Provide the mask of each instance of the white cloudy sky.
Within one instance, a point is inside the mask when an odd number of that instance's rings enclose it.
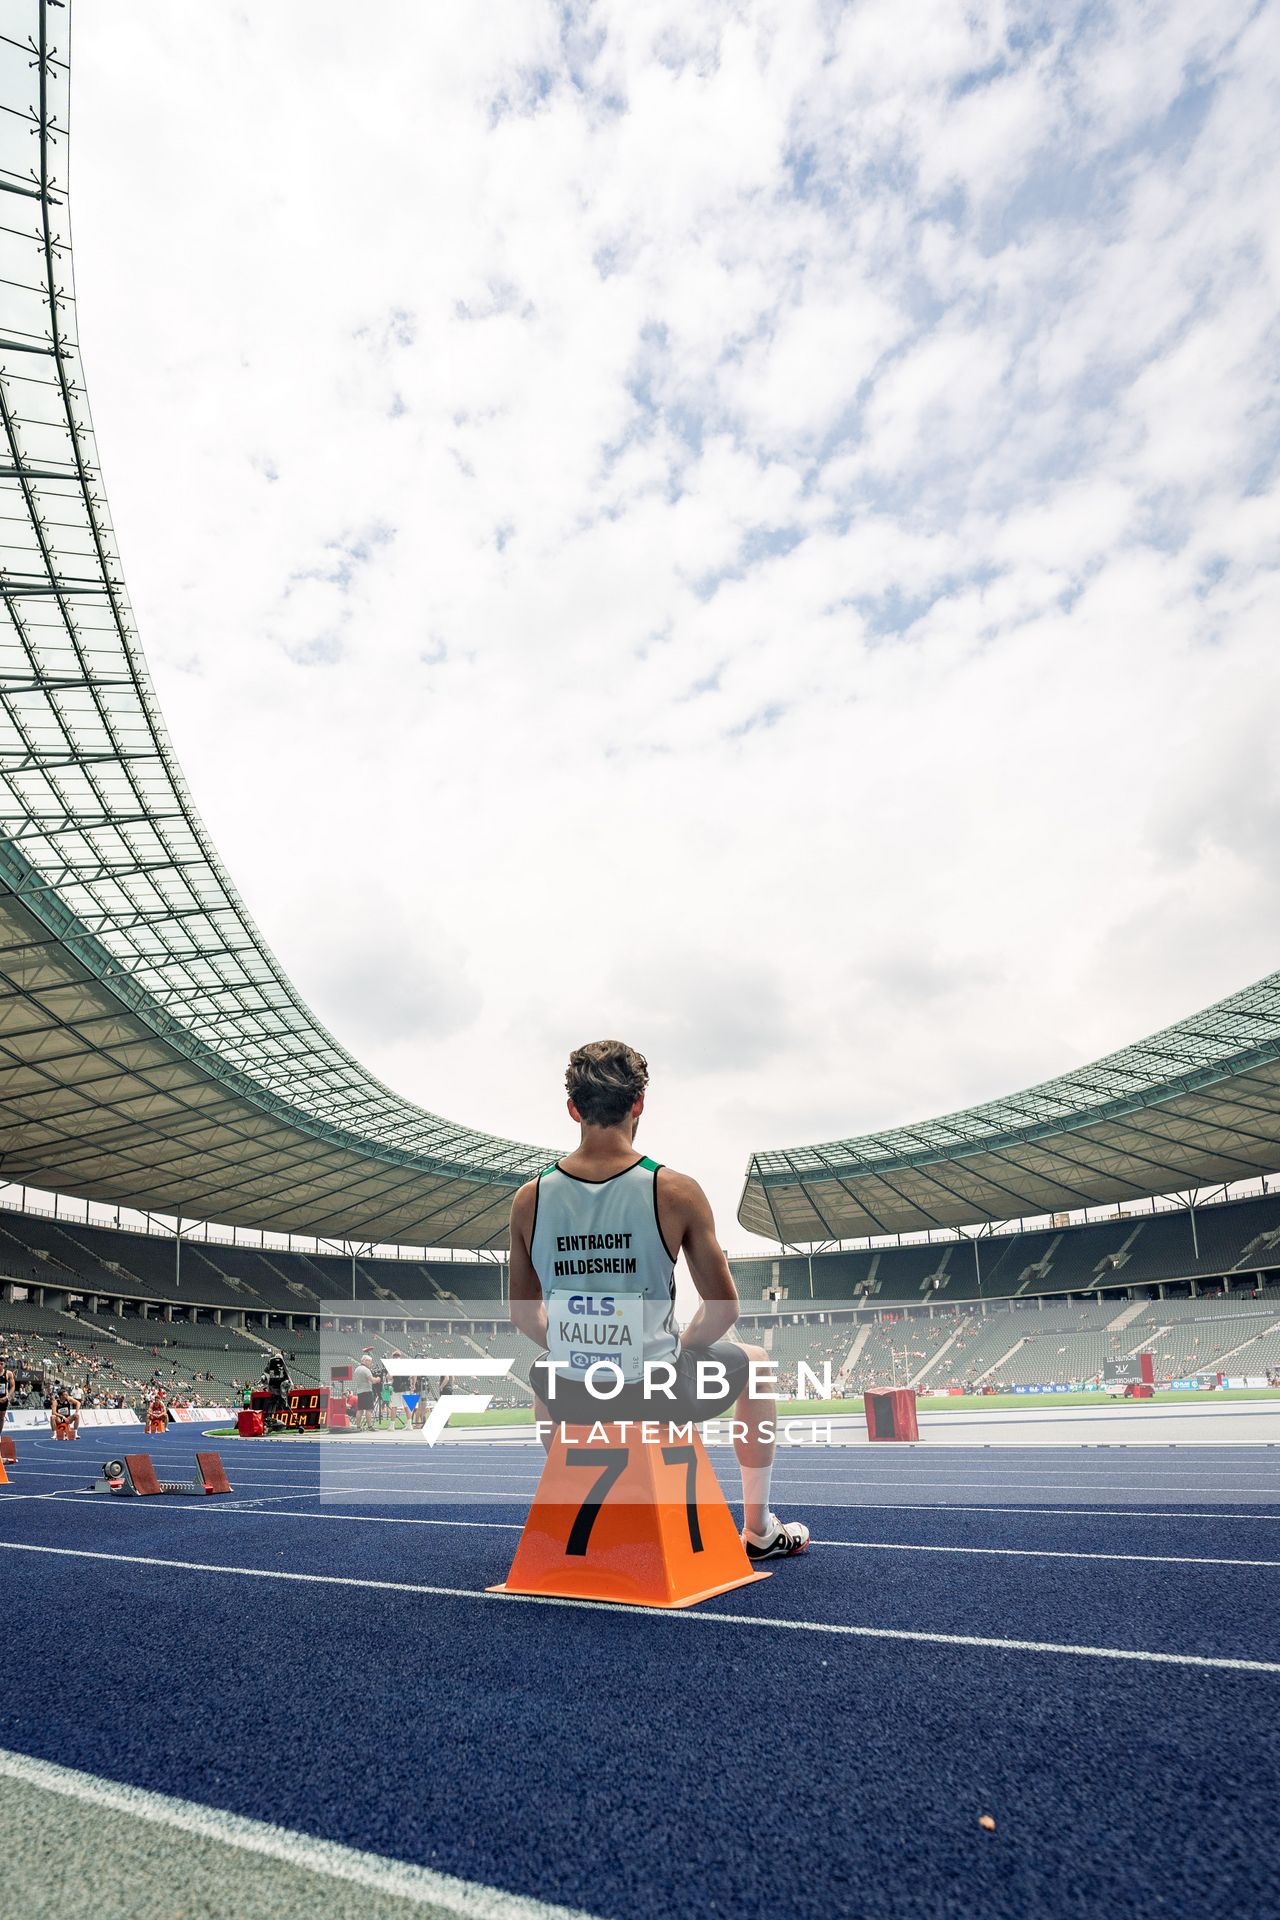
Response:
[[[921,1117],[1062,1071],[1244,984],[1277,964],[1280,823],[1276,340],[1280,13],[1245,0],[1034,6],[931,0],[418,4],[79,2],[75,27],[73,197],[81,335],[106,477],[140,629],[180,757],[217,843],[264,931],[322,1017],[394,1087],[451,1118],[542,1143],[561,1137],[560,1074],[569,1045],[607,1033],[644,1048],[655,1072],[646,1147],[703,1175],[731,1246],[748,1244],[732,1217],[748,1152]]]

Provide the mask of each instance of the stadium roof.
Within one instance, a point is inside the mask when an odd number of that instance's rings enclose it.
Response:
[[[1280,1169],[1280,974],[1275,974],[1134,1046],[1019,1094],[921,1123],[837,1142],[753,1155],[738,1215],[743,1227],[791,1245],[1031,1217],[1235,1181]]]
[[[167,1214],[344,1238],[474,1247],[504,1244],[510,1194],[550,1153],[456,1126],[401,1099],[365,1070],[311,1014],[261,937],[213,849],[174,759],[132,621],[99,468],[80,361],[67,208],[68,12],[43,0],[13,0],[0,39],[0,585],[6,615],[0,633],[0,1178]]]

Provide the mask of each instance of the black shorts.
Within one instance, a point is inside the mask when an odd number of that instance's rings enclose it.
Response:
[[[374,1404],[374,1395],[372,1391],[357,1393],[357,1403],[359,1411],[372,1411]]]
[[[543,1358],[530,1364],[528,1381],[554,1420],[576,1425],[625,1419],[677,1420],[681,1422],[711,1420],[727,1413],[747,1387],[750,1363],[744,1348],[728,1338],[700,1350],[681,1349],[674,1359],[675,1379],[671,1386],[671,1398],[663,1389],[664,1375],[658,1375],[648,1396],[642,1384],[624,1387],[613,1397],[600,1397],[599,1388],[607,1395],[614,1382],[604,1370],[597,1377],[597,1394],[560,1371],[549,1381]],[[698,1387],[698,1362],[720,1362],[727,1384],[718,1388],[713,1375],[702,1393]]]

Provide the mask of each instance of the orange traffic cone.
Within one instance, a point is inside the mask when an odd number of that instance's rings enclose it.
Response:
[[[696,1433],[659,1427],[657,1443],[645,1443],[636,1431],[624,1435],[616,1426],[558,1427],[507,1580],[489,1591],[611,1601],[658,1607],[685,1607],[769,1575],[751,1565],[708,1457]]]

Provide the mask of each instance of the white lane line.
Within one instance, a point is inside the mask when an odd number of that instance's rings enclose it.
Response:
[[[15,1468],[13,1477],[19,1476],[24,1479],[31,1475],[67,1479],[69,1474],[52,1469],[33,1468],[24,1465]],[[293,1487],[304,1492],[314,1492],[318,1483],[314,1478],[304,1482],[296,1482],[273,1480],[269,1483],[282,1487]],[[87,1473],[97,1477],[100,1468],[96,1465],[91,1466],[86,1462],[85,1470],[75,1476],[78,1485],[82,1486]],[[159,1466],[166,1469],[173,1464],[161,1458]],[[122,1451],[117,1457],[124,1457]]]
[[[980,1513],[997,1514],[1012,1513],[1041,1517],[1120,1517],[1130,1519],[1209,1519],[1227,1523],[1239,1520],[1280,1522],[1280,1512],[1257,1513],[1193,1511],[1142,1505],[1135,1501],[1131,1506],[1117,1509],[1094,1507],[1084,1500],[1073,1506],[1029,1507],[990,1503],[966,1504],[945,1500],[916,1503],[893,1503],[874,1500],[852,1501],[821,1500],[810,1498],[801,1503],[808,1509],[827,1510],[863,1510],[893,1512]]]
[[[810,1500],[802,1502],[807,1510],[900,1513],[1015,1515],[1034,1518],[1071,1519],[1119,1518],[1139,1521],[1206,1520],[1229,1526],[1237,1522],[1280,1524],[1280,1512],[1251,1512],[1177,1509],[1134,1504],[1118,1509],[1091,1506],[1084,1501],[1071,1506],[1020,1506],[1001,1503],[969,1504],[947,1501],[905,1503],[876,1500],[850,1501]],[[7,1503],[21,1499],[49,1500],[69,1496],[93,1501],[100,1498],[80,1486],[42,1494],[0,1494],[0,1511]],[[247,1503],[238,1502],[226,1507],[201,1502],[176,1509],[183,1513],[248,1511]],[[386,1517],[367,1512],[355,1515],[280,1515],[271,1517],[329,1518],[391,1523]],[[164,1513],[171,1518],[176,1510],[170,1505],[155,1507],[125,1499],[117,1504],[125,1510]],[[318,1499],[315,1489],[275,1496],[248,1496],[256,1506],[268,1500]],[[394,1524],[481,1525],[454,1519],[437,1522],[419,1521],[398,1517]],[[456,1495],[460,1502],[481,1497],[466,1489],[438,1489],[441,1494]],[[336,1500],[379,1489],[353,1488],[332,1496]],[[509,1505],[518,1504],[510,1495],[494,1495]],[[114,1500],[110,1510],[118,1510]]]
[[[984,1463],[1002,1477],[1021,1478],[1031,1475],[1038,1479],[1078,1478],[1085,1464],[1077,1461],[1058,1469],[1033,1463],[1010,1463],[993,1459],[989,1463],[970,1462],[957,1472],[949,1473],[934,1453],[920,1465],[932,1469],[935,1478],[964,1481],[990,1476],[980,1471]],[[1172,1478],[1182,1482],[1198,1479],[1216,1479],[1249,1471],[1256,1463],[1246,1461],[1215,1469],[1170,1467],[1145,1470],[1136,1460],[1087,1462],[1090,1480],[1107,1481],[1116,1473],[1142,1471],[1144,1480]],[[803,1471],[796,1470],[789,1459],[778,1459],[778,1473],[799,1479],[874,1479],[885,1482],[917,1479],[916,1472],[899,1464],[874,1474],[862,1472],[860,1459],[850,1466],[831,1464],[829,1471],[820,1470],[828,1463],[805,1461]],[[1260,1466],[1256,1477],[1280,1484],[1280,1474],[1273,1463],[1265,1462],[1266,1472]]]
[[[1280,1569],[1280,1561],[1226,1557],[1134,1554],[1076,1550],[1062,1550],[983,1546],[819,1539],[815,1536],[812,1545],[873,1551],[953,1554],[1062,1560],[1075,1560],[1183,1566],[1238,1567]]]
[[[385,1524],[490,1530],[523,1531],[523,1522],[485,1522],[452,1518],[428,1519],[416,1516],[390,1516],[368,1513],[291,1512],[287,1511],[264,1517],[274,1521],[278,1519],[345,1522],[362,1525]],[[246,1501],[206,1502],[181,1508],[182,1514],[233,1517],[246,1514],[251,1515],[268,1501],[251,1495]],[[113,1505],[113,1511],[173,1516],[173,1507],[164,1508],[146,1500],[123,1499]],[[25,1497],[40,1499],[52,1499],[60,1496],[49,1494]],[[276,1498],[294,1500],[297,1495],[283,1495]]]
[[[263,1856],[291,1867],[357,1886],[416,1905],[433,1907],[464,1920],[591,1920],[581,1912],[360,1850],[198,1803],[119,1782],[0,1748],[0,1776],[109,1811],[176,1830],[240,1851]],[[270,1906],[270,1886],[267,1882],[263,1901]]]
[[[80,1488],[64,1488],[39,1493],[23,1493],[13,1492],[0,1495],[0,1509],[13,1502],[27,1500],[52,1500],[82,1493],[87,1490]]]
[[[845,1474],[793,1474],[784,1467],[775,1471],[775,1479],[797,1486],[840,1486],[909,1491],[912,1486],[971,1486],[980,1484],[1073,1486],[1087,1485],[1093,1488],[1122,1487],[1139,1482],[1142,1486],[1159,1489],[1171,1485],[1212,1492],[1246,1481],[1252,1490],[1270,1489],[1280,1492],[1280,1476],[1266,1475],[1249,1476],[1238,1471],[1223,1479],[1192,1475],[1136,1476],[1131,1468],[1127,1474],[1031,1474],[971,1471],[961,1475],[948,1475],[944,1473],[879,1475]],[[716,1462],[718,1471],[732,1471],[732,1466]]]
[[[997,1557],[1021,1557],[1182,1566],[1238,1567],[1280,1569],[1280,1561],[1234,1557],[1135,1554],[1079,1550],[1043,1549],[859,1540],[834,1540],[814,1537],[815,1546],[877,1551],[966,1554]],[[320,1512],[283,1512],[269,1517],[275,1519],[340,1522],[362,1525],[379,1524],[457,1529],[523,1532],[523,1524],[432,1518]],[[228,1515],[249,1512],[266,1503],[258,1499],[226,1505],[200,1507],[195,1511]],[[157,1511],[144,1503],[124,1502],[128,1511]]]
[[[2,1541],[0,1551],[14,1551],[233,1577],[245,1577],[404,1595],[600,1611],[681,1622],[808,1632],[839,1637],[1076,1657],[1189,1668],[1280,1675],[1280,1662],[1230,1657],[1040,1641],[730,1613],[703,1609],[675,1609],[538,1595],[492,1594],[485,1590],[317,1573],[197,1562],[154,1556],[113,1553]]]
[[[868,1476],[851,1473],[795,1475],[784,1468],[777,1475],[778,1484],[793,1489],[834,1487],[866,1490],[872,1486],[889,1491],[909,1491],[915,1488],[997,1486],[1026,1491],[1041,1487],[1060,1492],[1076,1487],[1090,1491],[1121,1491],[1160,1492],[1159,1478],[1171,1478],[1177,1487],[1212,1494],[1272,1494],[1280,1500],[1280,1476],[1259,1477],[1245,1485],[1222,1486],[1206,1478],[1201,1485],[1196,1476],[1174,1472],[1163,1476],[1151,1475],[1135,1483],[1102,1475],[1086,1480],[1066,1475],[1037,1475],[1032,1478],[1019,1473],[902,1475],[893,1479],[885,1475]],[[442,1476],[454,1481],[478,1480],[491,1487],[498,1481],[519,1490],[536,1487],[539,1473],[468,1472],[441,1463],[438,1473],[423,1471],[398,1479],[379,1477],[373,1484],[395,1492],[404,1484],[434,1489]],[[321,1469],[318,1485],[349,1485],[346,1476]],[[280,1481],[271,1476],[241,1473],[240,1478],[261,1478],[276,1486],[317,1484]],[[360,1490],[372,1490],[368,1483]]]
[[[1025,1490],[1042,1487],[1060,1492],[1074,1486],[1094,1491],[1160,1491],[1158,1480],[1169,1477],[1179,1488],[1194,1488],[1207,1494],[1272,1492],[1280,1499],[1280,1475],[1260,1476],[1245,1485],[1222,1486],[1207,1478],[1200,1487],[1197,1475],[1176,1472],[1148,1476],[1137,1482],[1122,1480],[1101,1473],[1087,1480],[1068,1474],[1028,1475],[1017,1472],[902,1474],[895,1477],[844,1472],[795,1474],[782,1465],[776,1478],[790,1488],[875,1486],[890,1490],[910,1490],[917,1487],[972,1487],[976,1485],[998,1485]],[[531,1488],[536,1485],[539,1473],[473,1472],[452,1468],[442,1462],[438,1473],[424,1471],[408,1476],[411,1485],[433,1486],[442,1475],[454,1480],[478,1480],[486,1483],[509,1482],[518,1487]],[[346,1477],[322,1467],[319,1484],[346,1484]],[[388,1474],[376,1484],[395,1485]]]
[[[1029,1478],[1013,1475],[997,1474],[976,1476],[971,1474],[963,1476],[909,1476],[896,1483],[878,1482],[891,1491],[954,1486],[961,1490],[1007,1486],[1010,1491],[1028,1493],[1037,1488],[1044,1488],[1053,1493],[1061,1494],[1075,1488],[1094,1493],[1103,1490],[1113,1493],[1123,1491],[1152,1494],[1162,1491],[1149,1482],[1093,1481]],[[1255,1482],[1245,1486],[1215,1486],[1196,1489],[1206,1495],[1260,1494],[1269,1492],[1268,1487]],[[812,1485],[824,1487],[841,1482],[828,1480],[812,1481],[787,1477],[786,1485],[793,1489]],[[1271,1491],[1280,1499],[1280,1484]]]

